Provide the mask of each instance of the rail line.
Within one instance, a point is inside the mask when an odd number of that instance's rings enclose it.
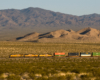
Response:
[[[34,57],[32,58],[0,58],[0,60],[4,60],[5,59],[5,60],[10,59],[43,59],[47,58],[54,59],[99,59],[100,57]]]

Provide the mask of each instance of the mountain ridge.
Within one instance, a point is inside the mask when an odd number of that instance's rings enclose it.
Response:
[[[49,32],[55,30],[64,29],[68,30],[66,29],[73,29],[75,31],[79,30],[86,27],[90,27],[98,29],[100,29],[100,14],[96,14],[96,13],[88,15],[79,16],[73,15],[57,12],[52,11],[39,8],[35,8],[31,7],[30,8],[20,9],[22,10],[16,9],[12,9],[0,10],[0,40],[8,40],[12,38],[16,38],[16,37],[24,35],[34,31],[40,33],[44,33]]]
[[[39,8],[34,8],[30,7],[32,8],[28,8],[20,10],[14,9],[0,10],[0,24],[1,22],[0,26],[8,26],[6,27],[16,26],[23,27],[34,26],[32,27],[42,25],[47,26],[45,25],[56,26],[56,28],[58,24],[60,26],[63,25],[68,25],[75,26],[73,25],[79,26],[83,25],[84,26],[99,25],[100,27],[100,15],[95,13],[94,14],[79,16],[67,14],[58,12],[54,12],[52,11]],[[38,24],[40,25],[37,25]]]
[[[21,37],[16,38],[11,40],[12,41],[18,41],[33,42],[100,42],[100,30],[94,29],[95,28],[86,27],[88,28],[84,28],[78,31],[68,30],[62,30],[64,29],[57,30],[50,32],[49,32],[42,34],[34,32]]]

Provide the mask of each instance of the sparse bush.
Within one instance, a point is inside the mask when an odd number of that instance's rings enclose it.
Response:
[[[100,77],[98,77],[94,80],[100,80]]]
[[[80,70],[78,69],[74,69],[72,70],[71,71],[71,72],[79,74],[80,72]]]
[[[73,76],[71,75],[66,75],[66,79],[69,80],[73,80]]]
[[[88,75],[82,75],[79,77],[83,80],[91,80]]]
[[[21,78],[20,77],[16,75],[11,75],[13,76],[8,76],[7,79],[10,80],[20,80]]]

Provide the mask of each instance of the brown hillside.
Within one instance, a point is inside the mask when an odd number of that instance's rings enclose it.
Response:
[[[85,28],[76,32],[82,35],[85,35],[79,39],[83,40],[81,41],[88,42],[100,42],[100,31],[96,29],[88,27],[89,28]]]
[[[52,11],[39,8],[35,8],[29,7],[31,8],[28,8],[20,10],[16,9],[12,9],[0,10],[0,40],[7,40],[11,38],[16,38],[16,37],[24,35],[31,32],[45,33],[60,29],[66,29],[64,30],[71,29],[72,29],[76,31],[83,28],[88,27],[94,27],[92,28],[100,29],[100,15],[98,14],[92,14],[80,16],[78,16],[67,14],[62,13],[58,12],[54,12]],[[56,37],[60,37],[59,36],[58,32],[57,34],[53,35],[53,37],[58,38]],[[56,35],[58,34],[58,36]]]
[[[76,32],[70,29],[71,30],[64,30],[62,29],[50,32],[42,34],[36,33],[36,32],[28,34],[22,37],[19,37],[13,40],[18,41],[26,41],[41,42],[100,42],[100,31],[96,29],[88,27],[89,28],[85,28]]]
[[[22,37],[19,37],[14,40],[18,41],[33,41],[38,39],[39,33],[34,32],[29,34],[28,34]]]
[[[69,33],[70,32],[62,29],[61,30],[57,30],[52,32],[46,33],[48,34],[43,34],[42,38],[43,37],[48,38],[58,38],[62,36],[63,35],[65,35]]]
[[[76,32],[83,35],[92,36],[99,36],[100,35],[100,31],[96,29],[88,27],[89,28],[85,28],[81,30],[80,30]]]

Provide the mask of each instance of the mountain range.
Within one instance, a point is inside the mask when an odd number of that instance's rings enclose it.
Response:
[[[70,29],[71,30],[64,30],[62,29],[46,33],[41,34],[36,32],[30,33],[24,36],[15,38],[16,39],[12,39],[9,41],[18,41],[33,42],[45,42],[43,43],[48,42],[58,42],[56,43],[60,42],[64,43],[62,42],[100,42],[100,30],[99,30],[92,28],[88,27],[83,29],[82,29],[78,31],[74,31]]]
[[[28,33],[32,32],[36,31],[34,32],[44,33],[49,32],[54,30],[65,29],[72,29],[76,31],[86,27],[90,27],[98,29],[100,29],[100,15],[95,13],[93,14],[86,15],[80,16],[73,15],[61,13],[59,12],[54,12],[52,11],[39,8],[36,8],[31,7],[24,9],[20,10],[16,9],[12,9],[0,10],[0,40],[8,40],[12,38],[16,38],[16,37],[24,35]]]

